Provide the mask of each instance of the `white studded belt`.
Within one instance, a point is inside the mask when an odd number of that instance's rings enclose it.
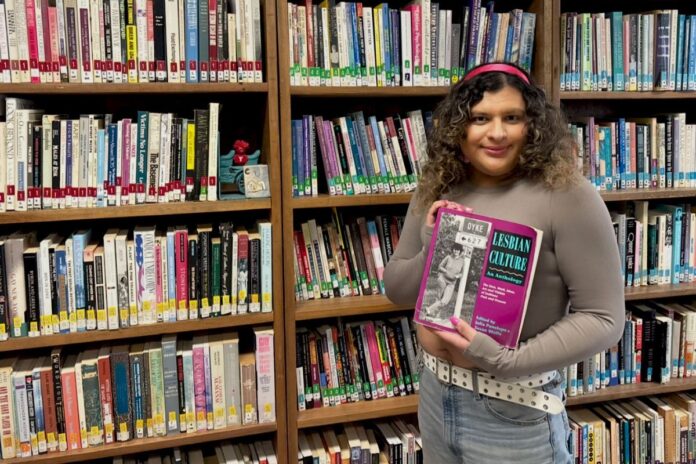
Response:
[[[454,385],[490,397],[530,407],[552,414],[560,414],[564,408],[563,402],[558,396],[536,389],[550,382],[556,375],[556,371],[527,376],[501,379],[484,372],[480,372],[453,365],[448,361],[433,356],[426,352],[422,352],[425,366],[434,373],[441,382]]]

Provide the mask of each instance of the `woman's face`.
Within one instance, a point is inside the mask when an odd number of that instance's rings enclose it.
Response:
[[[471,168],[470,178],[474,184],[481,186],[494,186],[508,179],[517,165],[527,136],[526,112],[526,106],[521,93],[513,87],[507,86],[496,92],[485,92],[482,100],[471,108],[471,119],[465,131],[465,137],[460,143],[460,147],[465,158]]]

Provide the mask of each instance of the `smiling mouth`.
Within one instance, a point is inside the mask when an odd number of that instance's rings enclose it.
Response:
[[[498,156],[502,155],[506,152],[508,147],[507,146],[504,146],[500,147],[483,147],[484,150],[489,154],[494,156]]]

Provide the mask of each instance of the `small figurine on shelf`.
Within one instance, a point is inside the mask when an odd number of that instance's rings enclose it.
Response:
[[[260,150],[256,150],[251,153],[247,153],[251,144],[245,140],[239,139],[234,142],[233,147],[227,154],[221,154],[219,159],[220,177],[220,199],[235,199],[252,197],[256,198],[269,196],[268,182],[267,177],[267,166],[257,164],[260,157]],[[261,188],[260,184],[252,180],[253,188],[245,188],[245,170],[249,173],[260,171],[265,172],[265,182]]]

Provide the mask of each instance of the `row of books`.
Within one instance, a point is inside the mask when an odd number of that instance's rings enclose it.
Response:
[[[681,14],[675,9],[664,9],[643,13],[624,14],[619,11],[603,13],[583,13],[569,12],[561,14],[561,78],[560,83],[561,91],[679,91],[696,90],[696,15]]]
[[[136,120],[126,118],[116,121],[111,114],[85,114],[73,119],[66,115],[48,114],[34,107],[31,101],[8,97],[5,101],[6,121],[0,123],[0,211],[25,211],[33,209],[116,206],[130,204],[199,200],[214,201],[218,199],[219,103],[210,103],[207,109],[196,109],[192,118],[180,118],[171,113],[138,111]]]
[[[185,449],[175,448],[157,453],[151,453],[144,457],[117,457],[112,460],[112,464],[277,464],[278,460],[272,442],[268,440],[260,440],[249,443],[226,441],[219,442],[210,447],[203,448],[193,447]]]
[[[404,218],[403,216],[378,216],[369,220],[364,217],[346,220],[333,209],[333,223],[319,224],[314,218],[301,224],[301,228],[294,231],[295,301],[304,301],[314,299],[380,294],[384,294],[383,271],[397,245]]]
[[[54,233],[38,242],[36,232],[16,232],[8,236],[0,236],[0,340],[10,337],[38,336],[94,330],[115,330],[132,326],[245,313],[268,312],[272,311],[272,235],[270,222],[259,222],[251,232],[239,227],[235,230],[232,223],[226,222],[214,227],[206,223],[189,229],[183,226],[171,227],[164,231],[151,227],[137,227],[133,230],[108,229],[102,236],[89,229],[76,230],[66,238]]]
[[[383,3],[370,8],[360,3],[347,2],[312,4],[312,0],[300,5],[288,4],[288,20],[291,85],[328,86],[449,86],[462,78],[466,71],[476,65],[492,61],[506,61],[515,63],[527,70],[531,70],[536,15],[517,9],[504,13],[494,12],[494,2],[489,2],[482,8],[480,0],[468,1],[461,9],[453,10],[441,8],[439,3],[428,0],[414,0],[400,10]]]
[[[344,323],[339,320],[336,325],[325,325],[309,328],[299,328],[296,335],[297,357],[296,362],[298,402],[298,410],[332,406],[352,402],[414,394],[419,391],[419,374],[416,356],[418,347],[415,330],[405,316],[388,320]]]
[[[625,208],[611,213],[621,259],[621,269],[626,287],[633,287],[657,284],[675,284],[691,282],[696,279],[696,251],[693,246],[696,235],[696,212],[691,213],[691,204],[667,205],[659,204],[650,206],[647,201],[635,201],[627,204]]]
[[[105,347],[74,353],[56,347],[49,356],[7,358],[0,360],[0,428],[2,458],[29,457],[51,452],[64,452],[149,437],[167,436],[275,421],[274,335],[272,328],[254,328],[254,351],[240,353],[238,335],[234,333],[195,336],[191,339],[179,339],[174,335],[164,336],[160,341]]]
[[[422,443],[420,434],[417,424],[403,419],[391,419],[377,422],[373,424],[343,424],[339,430],[334,430],[329,428],[317,431],[307,432],[300,430],[298,436],[298,442],[297,463],[302,464],[312,464],[316,462],[339,463],[386,463],[390,464],[405,463],[422,464],[423,460]]]
[[[668,383],[673,379],[695,377],[696,373],[694,346],[696,342],[696,308],[690,303],[664,303],[657,301],[648,301],[644,303],[627,305],[623,336],[616,345],[566,369],[565,378],[568,396],[579,396],[618,385],[649,382]]]
[[[300,119],[291,120],[292,136],[292,175],[294,196],[317,196],[319,192],[319,166],[317,152],[320,156],[328,193],[332,195],[349,195],[406,192],[413,191],[427,157],[427,132],[433,118],[428,111],[425,116],[420,110],[409,111],[404,118],[397,114],[380,121],[374,116],[369,116],[366,120],[362,111],[326,121],[322,116],[305,115]]]
[[[651,396],[621,401],[610,402],[590,408],[568,410],[569,423],[571,431],[568,445],[574,462],[579,463],[635,464],[644,463],[685,463],[692,462],[696,453],[696,439],[692,432],[693,421],[696,417],[696,400],[693,394],[681,393],[657,397]]]
[[[686,113],[675,113],[656,117],[634,118],[619,118],[615,120],[598,120],[594,117],[576,118],[569,126],[579,149],[578,163],[584,174],[598,190],[612,190],[632,188],[646,189],[661,188],[692,188],[696,186],[696,125],[686,123]]]
[[[30,1],[6,0],[0,8],[0,83],[78,83],[213,82],[263,82],[261,24],[260,0],[201,1],[193,0],[140,0],[121,2],[114,0],[91,2],[84,0],[35,0]]]

